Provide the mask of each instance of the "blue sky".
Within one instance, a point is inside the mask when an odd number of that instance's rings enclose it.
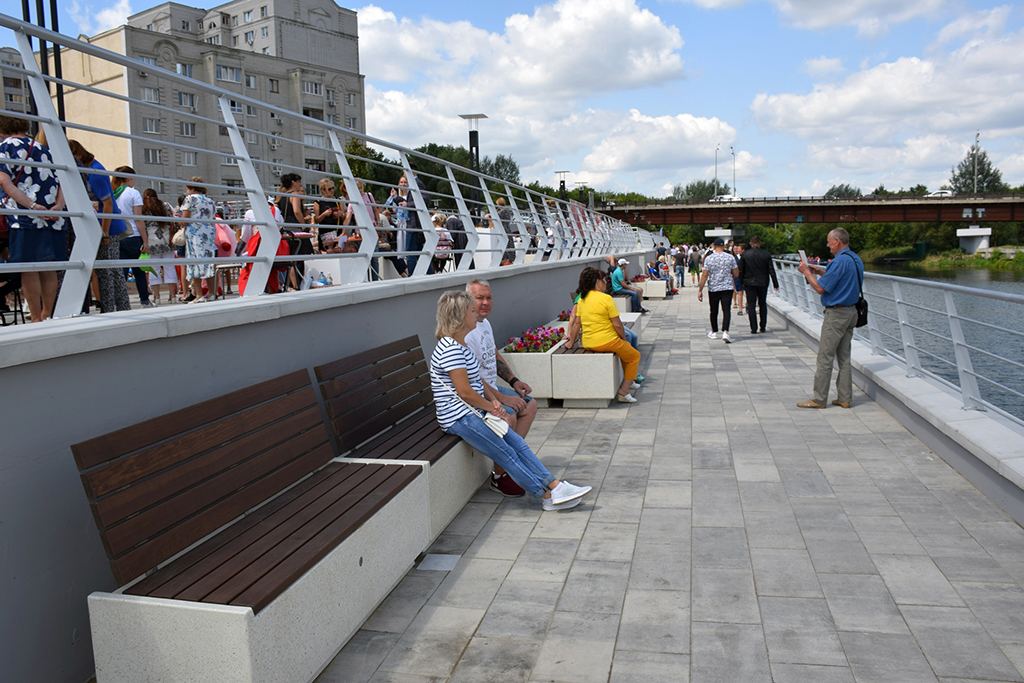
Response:
[[[361,68],[367,83],[367,132],[411,148],[427,142],[465,144],[467,127],[457,114],[482,112],[491,117],[480,125],[482,154],[511,154],[520,164],[524,179],[556,184],[555,170],[573,170],[567,182],[585,182],[600,189],[634,190],[653,195],[669,194],[673,184],[713,178],[718,145],[718,177],[731,184],[734,147],[738,193],[743,196],[821,194],[835,183],[850,183],[868,192],[881,183],[893,190],[923,182],[933,191],[947,180],[980,129],[982,144],[1012,186],[1024,183],[1024,13],[1020,6],[958,0],[664,0],[584,0],[427,3],[385,0],[352,8],[359,12]],[[60,20],[65,33],[94,33],[151,4],[126,0],[107,6],[100,0],[77,0]]]

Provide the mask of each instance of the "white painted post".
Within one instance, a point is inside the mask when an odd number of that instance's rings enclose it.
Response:
[[[921,367],[919,355],[915,345],[913,331],[910,327],[909,317],[907,308],[902,299],[899,282],[893,281],[893,297],[895,301],[897,314],[904,351],[904,358],[907,365],[907,377],[917,377],[921,375]]]
[[[350,256],[346,258],[357,261],[358,267],[346,268],[344,262],[341,271],[345,276],[346,283],[366,282],[368,269],[378,243],[377,231],[374,226],[370,211],[363,198],[344,152],[344,148],[335,131],[329,128],[328,132],[335,157],[339,167],[354,214],[361,238],[361,244],[356,257]]]
[[[464,254],[455,256],[458,262],[457,271],[467,271],[474,260],[480,240],[478,229],[474,222],[463,197],[458,183],[455,178],[451,165],[446,164],[445,167],[456,203],[459,217],[462,221],[467,240]]]
[[[986,411],[981,399],[980,390],[973,368],[971,357],[957,312],[952,292],[944,291],[947,315],[957,366],[964,409]]]
[[[419,186],[406,153],[404,151],[400,153],[408,184],[408,192],[414,197],[415,209],[423,232],[424,242],[415,270],[409,276],[421,276],[426,274],[438,242],[438,236],[433,227],[432,219],[424,195]]]

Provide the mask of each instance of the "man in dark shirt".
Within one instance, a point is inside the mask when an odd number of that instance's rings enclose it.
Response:
[[[739,271],[739,278],[747,296],[747,310],[751,333],[766,332],[767,314],[766,298],[770,276],[773,287],[777,293],[779,286],[771,255],[761,248],[761,239],[755,235],[750,238],[750,249],[744,252],[740,258]],[[759,328],[757,314],[759,308],[760,314],[760,324]]]

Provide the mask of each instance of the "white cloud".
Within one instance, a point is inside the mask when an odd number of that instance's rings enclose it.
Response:
[[[128,18],[133,12],[129,0],[119,0],[110,6],[96,9],[91,5],[81,5],[77,0],[73,0],[67,8],[68,14],[76,24],[80,34],[91,36],[125,24]]]
[[[830,58],[824,56],[806,60],[802,66],[802,70],[813,78],[820,78],[845,71],[842,60],[838,58]]]
[[[1011,12],[1011,7],[1003,6],[991,10],[967,13],[944,27],[939,33],[935,41],[936,45],[944,45],[960,38],[969,37],[974,38],[981,34],[987,34],[992,35],[1002,33]]]

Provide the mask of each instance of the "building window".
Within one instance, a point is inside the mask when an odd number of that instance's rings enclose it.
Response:
[[[224,179],[223,182],[227,187],[232,188],[242,188],[244,187],[242,179]],[[244,193],[239,189],[230,189],[226,191],[226,194],[231,195],[239,195]]]
[[[335,91],[332,89],[325,89],[325,98],[329,106],[335,106]]]
[[[303,115],[307,117],[313,118],[319,120],[324,120],[324,111],[321,109],[307,108],[303,108]]]
[[[250,105],[246,105],[246,116],[251,117],[257,117],[257,110],[254,106]]]
[[[280,93],[279,79],[269,79],[269,91],[272,93]]]
[[[302,90],[303,94],[320,95],[322,94],[322,84],[317,82],[309,81],[302,81]]]
[[[248,44],[252,44],[254,42],[255,36],[255,32],[253,31],[247,31],[245,34],[245,39]]]
[[[257,87],[256,82],[256,77],[253,75],[245,75],[245,84],[246,88],[254,89]]]
[[[157,165],[162,164],[162,159],[161,150],[159,149],[146,148],[144,151],[144,159],[146,163]]]
[[[281,164],[283,164],[283,160],[278,158],[273,158],[272,160],[271,173],[276,176],[281,174],[282,172]]]
[[[160,118],[143,118],[143,132],[148,133],[159,134],[160,130]]]
[[[253,19],[253,12],[254,11],[250,10],[249,11],[245,11],[243,14],[243,21],[247,23],[252,21]]]
[[[261,18],[263,18],[267,17],[268,13],[268,7],[269,6],[265,5],[260,7],[260,14]]]
[[[181,30],[187,32],[191,32],[191,20],[182,20],[181,25]]]
[[[305,159],[305,168],[311,170],[322,172],[326,172],[326,163],[324,160],[314,159]]]
[[[208,29],[211,30],[215,29],[217,25],[216,24],[215,22],[210,22],[208,26]]]
[[[219,126],[219,134],[222,136],[228,136],[228,128],[225,126]]]
[[[334,114],[326,114],[326,120],[329,124],[334,125],[338,125],[338,115]]]
[[[231,26],[237,26],[238,24],[238,15],[233,15],[231,18]]]
[[[262,54],[265,55],[270,55],[270,48],[268,47],[263,47],[262,50]]]
[[[176,65],[176,70],[177,74],[185,77],[192,78],[193,76],[193,65],[179,62]]]
[[[265,37],[263,38],[269,37],[269,27],[262,27],[261,32],[261,37]]]
[[[246,142],[249,144],[258,144],[258,133],[251,131],[246,131]]]
[[[195,108],[196,104],[196,97],[194,93],[178,92],[178,105],[184,107]]]
[[[278,149],[281,145],[281,133],[271,133],[271,149]]]
[[[154,26],[151,22],[150,24],[147,24],[146,29],[148,31],[152,31],[154,30]]]
[[[233,36],[232,39],[232,46],[236,48],[239,44],[239,37],[237,36]]]
[[[347,104],[350,106],[356,106],[356,93],[348,93],[346,97],[347,97]]]
[[[193,122],[179,122],[179,135],[186,137],[196,137],[196,124]]]
[[[206,42],[209,44],[216,45],[220,45],[220,37],[219,35],[215,35],[206,39],[205,43]]]
[[[23,88],[23,83],[20,78],[16,78],[5,76],[3,79],[3,84],[5,89],[19,89],[19,90]]]
[[[216,65],[216,79],[230,82],[241,83],[242,79],[242,70],[237,67],[231,67],[220,65]]]
[[[141,87],[141,99],[146,102],[155,103],[159,103],[159,88]]]
[[[181,166],[197,166],[197,153],[195,152],[181,151]]]
[[[350,129],[357,129],[357,117],[346,117],[346,127]]]
[[[308,146],[317,147],[324,147],[324,134],[304,133],[304,144]]]
[[[140,62],[156,67],[156,58],[154,57],[142,56],[138,56],[137,58]]]
[[[4,100],[5,104],[23,104],[24,100],[23,96],[21,94],[11,93],[4,93]]]
[[[221,165],[230,166],[238,166],[238,158],[231,156],[223,156],[222,158]]]

